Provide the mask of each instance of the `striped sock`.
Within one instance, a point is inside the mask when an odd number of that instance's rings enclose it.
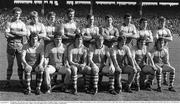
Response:
[[[73,76],[72,75],[72,80],[73,88],[76,89],[77,89],[77,75]]]
[[[31,83],[31,73],[25,73],[25,77],[26,85],[28,90],[31,90],[30,81]]]
[[[154,74],[150,74],[148,78],[148,81],[146,81],[150,84],[152,84],[152,82],[155,76]]]
[[[115,76],[111,75],[109,77],[109,87],[110,89],[114,89],[114,77]]]
[[[170,72],[169,80],[170,82],[170,87],[173,87],[175,77],[175,73],[174,72]]]
[[[167,72],[163,72],[163,82],[167,82]]]
[[[92,78],[93,88],[98,88],[98,79],[99,81],[98,75],[93,75]]]
[[[158,87],[161,87],[161,73],[157,72],[156,75],[157,83]]]
[[[89,88],[90,84],[91,75],[87,75],[89,74],[85,75],[85,89],[88,88]]]
[[[135,83],[138,87],[139,85],[139,81],[140,73],[136,73],[135,79]]]
[[[40,89],[43,79],[43,72],[38,72],[36,77],[37,89]]]

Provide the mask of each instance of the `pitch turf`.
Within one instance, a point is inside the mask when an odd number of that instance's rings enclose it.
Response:
[[[148,92],[150,91],[142,91],[131,93],[122,92],[121,94],[117,95],[111,95],[105,91],[99,93],[95,95],[87,94],[83,92],[79,92],[77,96],[67,93],[60,92],[56,91],[51,94],[42,94],[38,96],[33,93],[32,95],[25,95],[22,93],[23,89],[18,86],[17,66],[15,60],[14,72],[12,77],[12,81],[11,83],[12,87],[8,89],[3,89],[3,84],[6,78],[7,59],[6,58],[6,41],[3,34],[1,32],[0,43],[0,71],[1,69],[0,78],[0,100],[7,101],[55,101],[180,101],[180,69],[179,71],[180,65],[180,44],[179,37],[178,35],[174,35],[174,41],[169,44],[170,56],[170,61],[171,63],[176,69],[175,88],[177,92],[169,92],[167,89],[169,88],[166,86],[162,86],[163,88],[163,92],[161,93],[154,91]],[[80,79],[80,83],[78,83],[79,86],[83,85],[82,84]],[[154,89],[156,88],[156,84],[155,82],[153,87]],[[104,77],[104,81],[108,80]]]

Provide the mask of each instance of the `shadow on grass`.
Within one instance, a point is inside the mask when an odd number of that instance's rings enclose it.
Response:
[[[0,80],[0,91],[3,92],[16,92],[23,93],[24,89],[25,89],[25,85],[23,87],[20,83],[19,80],[10,80],[10,87],[7,87],[6,84],[7,83],[6,80]],[[108,79],[107,81],[103,81],[102,84],[103,87],[99,87],[99,92],[106,93],[108,93],[109,87]],[[77,85],[78,83],[78,92],[84,92],[84,79],[81,75],[81,77],[79,77],[77,83],[78,81]],[[36,82],[37,81],[33,80],[31,82],[31,88],[33,92],[35,90]],[[55,88],[51,91],[54,92],[62,92],[62,86],[57,88]],[[46,92],[46,88],[44,83],[42,83],[41,90],[44,94]],[[62,82],[62,80],[57,79],[56,85],[57,84],[61,84]],[[126,80],[122,79],[122,84],[124,88],[125,86],[125,84]],[[24,83],[25,84],[25,80]]]

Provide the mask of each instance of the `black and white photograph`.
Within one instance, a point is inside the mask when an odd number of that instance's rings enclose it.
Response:
[[[128,104],[133,103],[180,103],[180,26],[180,0],[0,0],[0,89],[0,104],[82,104],[97,103],[101,104],[108,103],[124,103]]]

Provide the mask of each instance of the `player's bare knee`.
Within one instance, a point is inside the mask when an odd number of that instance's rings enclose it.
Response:
[[[77,75],[78,68],[75,66],[71,66],[71,73],[73,76]]]
[[[70,68],[66,68],[66,75],[71,75],[71,69]]]
[[[91,70],[92,74],[94,75],[98,75],[99,72],[99,68],[97,67],[93,67]]]
[[[33,68],[25,68],[25,73],[31,73],[32,69]]]
[[[115,72],[113,73],[117,74],[121,74],[122,72],[123,71],[119,68],[115,68]]]

